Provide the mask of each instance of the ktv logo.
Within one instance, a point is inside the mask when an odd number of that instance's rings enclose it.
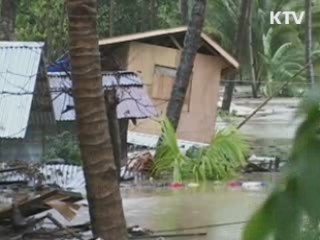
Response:
[[[303,21],[305,16],[305,12],[301,12],[299,13],[292,11],[280,11],[276,12],[272,11],[270,13],[270,24],[275,25],[287,24],[286,25],[293,23],[298,24],[302,24]]]

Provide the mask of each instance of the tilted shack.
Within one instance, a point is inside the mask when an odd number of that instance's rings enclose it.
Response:
[[[99,41],[102,65],[102,70],[117,70],[124,69],[130,71],[140,72],[148,93],[157,109],[160,113],[164,114],[170,97],[181,55],[184,39],[187,30],[186,26],[172,29],[153,31],[103,39]],[[223,75],[228,71],[239,67],[239,63],[218,44],[204,33],[201,33],[202,42],[195,60],[194,67],[182,114],[178,128],[178,135],[179,139],[206,143],[210,142],[215,130],[215,123],[220,81]],[[147,119],[142,121],[136,126],[130,126],[130,130],[143,133],[154,134],[160,134],[160,125],[155,121]]]
[[[33,161],[40,161],[46,149],[46,136],[55,132],[55,120],[53,115],[45,64],[43,60],[43,43],[33,42],[0,42],[0,161],[18,160]]]

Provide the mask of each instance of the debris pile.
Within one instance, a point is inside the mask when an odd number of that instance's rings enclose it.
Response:
[[[152,154],[148,151],[149,152],[136,153],[132,155],[129,159],[128,163],[122,168],[121,173],[121,178],[124,180],[129,180],[138,179],[142,180],[151,177],[153,166],[154,168],[154,158]]]

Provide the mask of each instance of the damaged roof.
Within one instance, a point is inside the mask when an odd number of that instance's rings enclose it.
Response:
[[[117,113],[118,119],[129,119],[133,118],[142,119],[157,116],[156,110],[151,100],[144,89],[142,81],[136,73],[125,71],[121,71],[117,72],[107,72],[102,75],[103,86],[107,88],[114,87],[116,88],[118,98],[120,102],[117,106]],[[66,73],[61,72],[59,73],[50,73],[48,74],[51,93],[55,117],[56,121],[71,121],[75,120],[74,102],[71,93],[72,83]]]
[[[1,111],[0,116],[0,138],[24,138],[26,133],[31,107],[33,96],[33,92],[35,88],[37,76],[44,44],[39,42],[0,42],[0,107]]]

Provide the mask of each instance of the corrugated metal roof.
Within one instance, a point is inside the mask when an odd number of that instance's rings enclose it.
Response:
[[[120,101],[117,107],[117,114],[119,119],[126,118],[147,118],[156,116],[157,114],[156,110],[152,102],[143,88],[142,80],[133,72],[117,72],[115,73],[109,73],[103,74],[103,85],[106,87],[117,86],[117,94]],[[66,93],[66,90],[71,92],[72,84],[68,77],[63,73],[58,74],[54,73],[55,74],[49,74],[49,81],[51,92],[55,117],[57,121],[71,121],[75,120],[74,103],[72,96]],[[65,93],[61,93],[61,89],[65,89]]]
[[[0,138],[24,138],[26,133],[33,96],[32,94],[34,90],[43,47],[44,43],[32,42],[0,42],[0,121]]]
[[[102,77],[103,85],[108,87],[113,86],[143,86],[143,82],[142,81],[136,73],[129,71],[120,71],[116,72],[106,72],[102,73]],[[51,72],[47,74],[50,78],[51,79],[57,79],[59,82],[59,79],[66,79],[70,80],[66,73],[62,72]]]
[[[143,88],[143,87],[123,87],[117,89],[117,94],[120,101],[117,107],[117,113],[118,119],[122,119],[135,118],[139,119],[153,117],[157,116],[157,112],[152,102],[147,94]]]

